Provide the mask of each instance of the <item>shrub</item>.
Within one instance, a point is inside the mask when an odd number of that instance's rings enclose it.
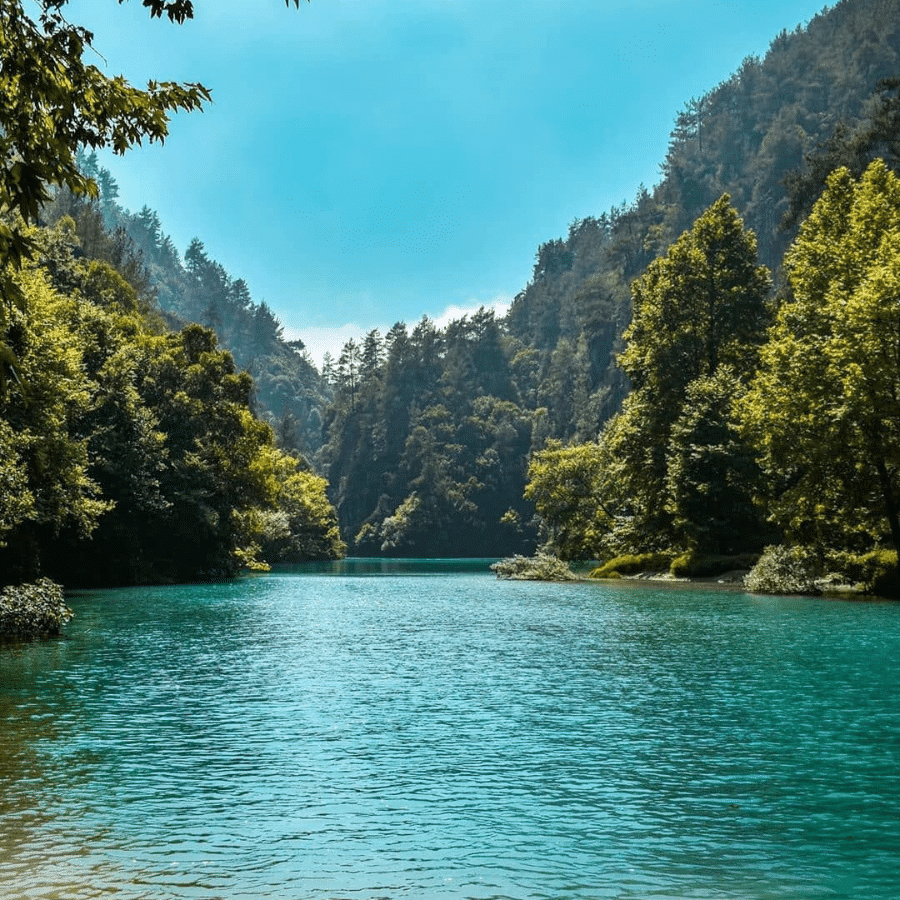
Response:
[[[579,580],[577,576],[571,571],[568,565],[556,557],[545,553],[539,553],[531,558],[518,555],[505,559],[491,565],[492,571],[496,572],[499,578],[511,580],[568,581]]]
[[[637,574],[649,571],[667,571],[672,563],[672,555],[663,553],[646,553],[644,554],[627,554],[615,557],[604,564],[594,569],[590,574],[590,578],[606,578]]]
[[[747,590],[755,593],[774,594],[799,594],[814,595],[822,593],[816,582],[818,566],[814,553],[804,547],[787,547],[779,545],[766,547],[760,559],[744,579],[744,585]]]
[[[867,555],[867,557],[875,557],[872,563],[872,575],[864,582],[864,591],[878,596],[894,598],[900,597],[900,571],[898,571],[898,560],[896,551],[880,550]]]
[[[895,550],[877,549],[863,555],[856,556],[849,554],[836,555],[833,561],[838,570],[849,579],[862,585],[862,589],[866,593],[887,597],[900,597],[900,574],[898,574],[898,558]]]
[[[3,588],[0,592],[0,638],[25,638],[40,637],[58,634],[63,626],[73,615],[72,611],[66,606],[62,588],[48,579],[44,578],[35,583]]]

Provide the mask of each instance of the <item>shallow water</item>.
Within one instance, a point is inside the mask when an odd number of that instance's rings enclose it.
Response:
[[[753,597],[730,591],[640,584],[543,584],[497,581],[481,566],[360,564],[281,572],[231,584],[84,593],[70,601],[78,616],[59,640],[0,649],[0,896],[12,898],[480,898],[857,898],[895,900],[900,889],[900,604]]]

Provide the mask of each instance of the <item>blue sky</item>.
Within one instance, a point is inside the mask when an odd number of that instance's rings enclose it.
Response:
[[[538,244],[564,234],[574,219],[603,212],[656,183],[675,116],[685,103],[729,76],[749,53],[762,55],[779,30],[806,23],[823,5],[809,0],[629,0],[313,0],[296,11],[279,0],[195,0],[196,18],[182,27],[150,18],[137,0],[71,0],[68,17],[95,32],[96,64],[108,75],[123,74],[137,86],[149,79],[199,81],[212,88],[214,103],[201,114],[175,116],[166,145],[136,149],[124,158],[101,157],[120,184],[120,202],[135,211],[148,204],[182,252],[195,235],[232,276],[245,278],[257,303],[264,300],[276,311],[289,336],[302,336],[316,360],[351,336],[428,315],[440,322],[482,304],[503,306],[528,282]]]

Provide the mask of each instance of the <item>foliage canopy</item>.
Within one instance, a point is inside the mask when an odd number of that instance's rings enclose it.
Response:
[[[833,172],[785,261],[791,293],[780,309],[761,355],[761,368],[742,406],[746,432],[756,446],[771,484],[770,509],[774,519],[793,539],[825,546],[869,549],[872,544],[884,541],[900,548],[900,354],[900,180],[877,159],[857,182],[846,168]]]

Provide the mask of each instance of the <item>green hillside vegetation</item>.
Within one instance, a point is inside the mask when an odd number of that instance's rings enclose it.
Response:
[[[877,156],[896,163],[899,106],[895,98],[897,83],[881,81],[900,76],[900,2],[888,0],[844,0],[803,26],[776,36],[764,58],[747,57],[732,76],[701,97],[690,100],[677,115],[659,182],[652,190],[642,189],[632,202],[572,224],[566,237],[547,242],[539,249],[532,280],[515,299],[506,322],[511,335],[535,351],[537,404],[550,408],[555,437],[563,440],[595,438],[605,420],[618,409],[629,387],[616,355],[623,350],[622,336],[632,317],[631,283],[725,193],[756,241],[759,263],[766,266],[780,286],[782,257],[833,168],[847,164],[856,176]],[[560,404],[559,385],[567,384],[567,402]]]
[[[325,483],[300,461],[278,449],[271,428],[251,412],[252,381],[217,344],[215,333],[194,324],[172,332],[120,273],[106,261],[80,256],[74,222],[64,217],[53,228],[33,230],[27,235],[37,249],[36,257],[14,274],[23,302],[7,311],[6,339],[16,358],[14,379],[7,379],[0,415],[4,489],[0,495],[0,570],[10,584],[47,574],[67,584],[113,584],[233,576],[239,569],[269,561],[329,557],[341,553],[333,512],[325,497]]]
[[[360,347],[349,341],[330,376],[336,395],[325,416],[326,442],[320,454],[345,536],[354,552],[409,556],[496,556],[535,546],[533,511],[523,495],[528,454],[544,427],[546,412],[521,407],[514,347],[492,312],[484,310],[439,329],[426,317],[410,331],[400,322],[383,338],[372,331]]]
[[[229,574],[260,561],[352,553],[422,556],[495,556],[548,551],[565,560],[601,559],[610,573],[661,559],[688,575],[764,554],[756,584],[811,583],[812,574],[837,569],[856,580],[888,587],[900,540],[896,420],[898,205],[895,171],[900,161],[900,0],[843,0],[803,26],[776,36],[764,58],[746,58],[732,76],[678,112],[658,184],[608,212],[572,222],[566,235],[539,246],[531,278],[502,319],[485,308],[439,329],[427,318],[351,342],[318,373],[299,342],[287,342],[276,316],[194,240],[181,256],[151,209],[133,213],[118,205],[116,181],[88,152],[111,138],[93,138],[40,188],[8,205],[23,214],[3,234],[5,340],[0,347],[0,438],[4,451],[0,562],[17,577],[119,582]],[[160,99],[165,111],[202,104],[205,90],[194,86]]]
[[[532,460],[528,491],[551,534],[550,545],[564,558],[662,553],[681,554],[679,565],[688,570],[690,557],[732,557],[781,540],[806,551],[787,557],[792,566],[861,568],[853,559],[881,549],[900,550],[897,441],[900,328],[900,180],[878,159],[856,180],[845,167],[829,175],[826,188],[784,258],[785,286],[772,301],[768,301],[768,272],[755,262],[755,242],[724,196],[633,284],[634,313],[620,361],[633,386],[620,411],[607,422],[595,443],[539,451]]]
[[[866,448],[862,437],[838,441],[823,421],[815,434],[829,438],[817,452],[833,466],[827,479],[790,453],[811,444],[792,440],[791,424],[824,415],[822,402],[799,418],[807,393],[761,395],[761,380],[779,358],[787,369],[783,321],[796,302],[796,257],[807,233],[800,228],[836,167],[859,178],[875,158],[894,168],[900,160],[900,1],[844,0],[803,26],[776,36],[764,58],[746,58],[734,75],[679,111],[658,185],[606,213],[573,222],[567,235],[539,247],[531,280],[501,321],[484,312],[440,331],[425,319],[410,332],[401,322],[384,338],[368,335],[369,356],[352,341],[325,375],[334,392],[318,463],[329,479],[344,538],[356,552],[421,554],[526,552],[537,541],[567,559],[666,553],[684,572],[716,567],[785,541],[815,543],[811,557],[827,568],[842,554],[892,546],[894,462]],[[785,453],[776,461],[772,441],[779,421]],[[888,420],[879,420],[879,434],[876,445],[890,446]],[[818,387],[820,397],[845,391],[825,380]],[[784,414],[768,405],[789,398]],[[822,378],[838,372],[810,365]],[[854,415],[863,417],[864,404],[857,397]]]
[[[302,457],[279,450],[271,427],[253,414],[253,381],[220,346],[216,333],[195,323],[172,329],[154,304],[157,292],[140,252],[125,232],[105,228],[97,184],[104,175],[84,168],[82,149],[110,148],[120,153],[143,140],[164,140],[170,113],[200,108],[210,97],[203,85],[153,84],[140,91],[120,78],[110,79],[83,58],[92,40],[89,31],[66,20],[59,0],[38,3],[34,17],[16,0],[0,0],[0,545],[0,582],[6,586],[34,582],[32,587],[3,592],[3,633],[32,634],[56,631],[67,614],[48,575],[66,584],[121,584],[231,577],[242,569],[263,567],[269,561],[332,557],[343,552],[324,480],[311,472]],[[180,22],[193,13],[189,1],[147,0],[150,12]],[[200,282],[206,270],[199,251],[189,276]]]
[[[99,185],[98,199],[79,197],[66,190],[59,191],[45,215],[52,221],[67,215],[74,220],[79,241],[87,256],[102,251],[112,235],[119,257],[129,265],[130,272],[172,326],[196,323],[215,331],[220,344],[230,351],[237,365],[252,375],[254,411],[277,431],[282,448],[311,457],[321,446],[322,412],[328,398],[327,387],[301,342],[285,340],[281,323],[266,302],[255,303],[245,280],[232,277],[221,264],[209,256],[200,238],[193,239],[182,256],[164,230],[157,213],[145,206],[136,214],[118,204],[119,189],[111,173],[98,165],[94,154],[79,157],[80,168]]]
[[[645,250],[666,234],[668,248],[630,282],[631,322],[622,332],[616,360],[631,389],[620,408],[588,443],[559,444],[532,454],[527,495],[535,500],[553,550],[565,558],[614,558],[603,571],[616,571],[616,560],[665,553],[682,572],[712,570],[743,552],[764,552],[756,589],[808,589],[817,576],[836,571],[879,592],[897,591],[898,465],[895,455],[898,326],[895,281],[900,262],[896,215],[900,112],[897,20],[898,4],[846,0],[813,20],[806,29],[778,36],[764,61],[746,60],[737,75],[680,114],[659,186],[625,213]],[[531,323],[554,291],[529,288],[517,301],[528,308]],[[573,260],[575,228],[569,242],[556,247],[556,259]],[[685,214],[695,216],[690,228],[672,241],[672,223],[684,224]],[[724,335],[733,345],[726,355],[719,341]],[[768,270],[774,274],[775,291],[767,291]],[[619,271],[631,271],[625,257]]]

